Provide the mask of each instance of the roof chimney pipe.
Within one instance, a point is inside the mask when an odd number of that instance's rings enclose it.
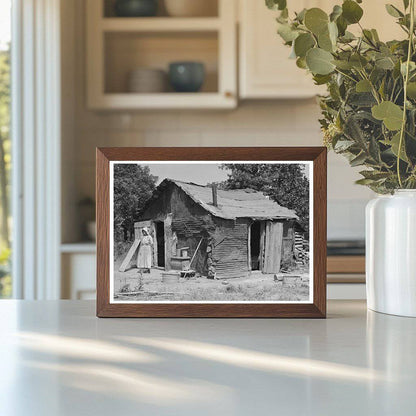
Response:
[[[212,191],[212,205],[216,207],[218,206],[217,197],[217,185],[218,184],[214,183],[211,185]]]

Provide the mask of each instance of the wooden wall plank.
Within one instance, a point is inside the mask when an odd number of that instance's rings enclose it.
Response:
[[[165,270],[167,271],[171,270],[171,258],[172,236],[172,219],[173,215],[171,214],[172,213],[168,214],[164,222],[164,226],[165,246]]]
[[[265,273],[278,273],[280,270],[281,257],[282,251],[283,229],[283,223],[274,221],[267,221],[266,226],[265,257],[263,271]]]

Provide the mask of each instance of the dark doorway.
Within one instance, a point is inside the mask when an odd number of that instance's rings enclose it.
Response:
[[[164,223],[160,221],[156,222],[155,223],[156,232],[157,252],[157,266],[160,267],[165,267],[165,246],[164,227]]]
[[[261,232],[260,221],[256,221],[251,224],[250,237],[250,242],[251,264],[251,270],[260,270],[260,242]]]

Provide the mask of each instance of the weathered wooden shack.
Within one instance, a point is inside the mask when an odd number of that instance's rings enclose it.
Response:
[[[201,274],[210,278],[222,278],[244,277],[254,271],[260,271],[264,273],[277,273],[283,265],[289,264],[294,261],[295,228],[298,218],[293,211],[281,206],[261,193],[250,189],[236,190],[220,190],[215,187],[198,185],[169,179],[165,179],[156,189],[141,214],[140,221],[135,224],[136,235],[140,237],[142,227],[149,227],[154,239],[154,251],[153,260],[154,266],[169,270],[189,265],[189,261],[197,249],[192,268]]]

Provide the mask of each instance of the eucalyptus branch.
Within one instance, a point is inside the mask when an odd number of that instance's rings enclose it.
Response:
[[[396,86],[397,82],[396,78],[393,83],[393,85],[390,97],[390,101],[396,102],[394,101],[396,100],[393,100],[394,93]]]
[[[408,35],[409,35],[409,33],[408,29],[400,24],[398,24],[401,29]]]
[[[400,88],[396,95],[395,96],[393,102],[395,103],[398,99],[403,90],[403,88]]]
[[[406,64],[406,69],[404,79],[404,84],[403,88],[404,94],[403,113],[402,122],[400,133],[399,145],[397,159],[397,172],[398,180],[400,187],[403,187],[400,169],[400,163],[404,138],[407,116],[406,118],[407,104],[407,86],[409,79],[409,71],[412,54],[413,47],[414,29],[414,23],[415,13],[414,6],[415,0],[410,0],[410,26],[408,42],[408,48]]]
[[[362,66],[362,70],[360,72],[361,76],[366,80],[369,82],[371,88],[372,94],[378,104],[380,103],[380,101],[378,93],[373,84],[369,78],[363,67]]]
[[[335,71],[349,79],[355,83],[357,83],[357,80],[354,78],[343,72],[337,68],[335,68]]]
[[[385,194],[399,188],[416,187],[416,154],[415,147],[406,146],[408,139],[413,143],[416,134],[412,125],[410,109],[416,107],[416,72],[412,68],[416,50],[415,15],[416,0],[404,0],[404,16],[393,6],[386,7],[388,12],[406,33],[405,40],[380,41],[374,29],[365,30],[361,22],[364,12],[360,1],[338,0],[343,6],[335,5],[331,14],[317,7],[305,9],[300,17],[293,20],[289,17],[286,7],[286,0],[265,0],[270,9],[285,7],[279,23],[284,26],[278,32],[288,46],[294,44],[287,39],[296,38],[294,52],[298,58],[302,58],[305,69],[310,72],[319,84],[327,84],[328,96],[319,98],[323,117],[320,121],[326,142],[340,144],[333,150],[354,160],[354,165],[366,166],[369,170],[364,173],[365,184],[377,192]],[[351,37],[346,29],[352,25],[361,28],[361,34]],[[388,180],[380,180],[378,172],[385,169],[389,172]],[[363,149],[362,157],[357,158],[357,149]],[[333,24],[338,26],[338,34]],[[411,116],[416,116],[416,110]]]
[[[358,26],[359,26],[364,37],[368,44],[374,48],[374,50],[378,51],[377,45],[375,45],[371,39],[367,36],[362,25],[358,21]]]

